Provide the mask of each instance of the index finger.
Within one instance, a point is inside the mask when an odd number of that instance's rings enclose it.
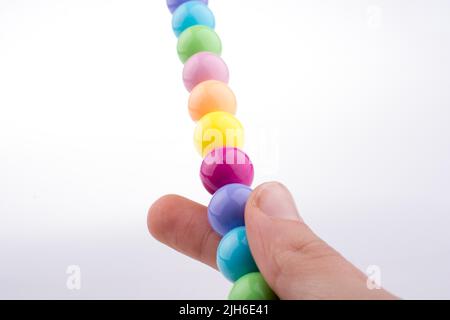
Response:
[[[166,195],[156,201],[149,210],[147,221],[149,231],[157,240],[186,255],[217,269],[216,260],[216,253],[218,245],[220,241],[220,237],[210,226],[207,217],[207,208],[200,204],[180,196],[176,195]]]

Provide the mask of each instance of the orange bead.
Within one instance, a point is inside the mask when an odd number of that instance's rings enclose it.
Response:
[[[191,118],[195,121],[197,121],[207,114],[211,112],[223,111],[234,115],[236,112],[237,105],[235,96],[231,89],[223,82],[215,80],[210,80],[198,84],[192,91],[189,100],[189,111]]]

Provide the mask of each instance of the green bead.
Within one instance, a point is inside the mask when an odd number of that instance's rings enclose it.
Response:
[[[215,54],[220,55],[222,51],[222,45],[220,39],[214,30],[209,27],[200,25],[196,25],[191,27],[187,29],[179,36],[177,48],[178,53],[180,60],[184,63],[192,56],[197,53],[202,52],[210,52]]]
[[[277,300],[278,298],[268,285],[264,279],[261,273],[256,272],[254,273],[250,273],[240,278],[234,285],[228,297],[229,300]]]

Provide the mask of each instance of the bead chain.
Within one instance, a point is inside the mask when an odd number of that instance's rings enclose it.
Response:
[[[208,0],[166,0],[168,7],[172,14],[172,28],[178,39],[177,49],[180,60],[184,63],[183,76],[184,85],[190,93],[188,108],[190,116],[197,124],[194,134],[195,146],[204,159],[200,169],[201,180],[206,190],[213,195],[208,208],[208,219],[212,228],[223,237],[217,249],[217,265],[222,274],[234,284],[228,298],[232,300],[272,300],[277,298],[260,273],[252,256],[247,239],[244,218],[245,205],[252,191],[250,187],[253,181],[254,173],[253,164],[242,149],[244,142],[244,133],[242,125],[235,117],[237,103],[233,91],[228,87],[229,71],[227,66],[220,56],[222,52],[222,43],[215,31],[215,18],[208,6]]]

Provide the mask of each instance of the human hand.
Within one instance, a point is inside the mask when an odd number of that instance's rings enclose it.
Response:
[[[292,196],[284,186],[275,182],[262,184],[254,190],[247,203],[245,217],[248,241],[257,266],[269,285],[280,298],[293,300],[302,299],[398,299],[383,289],[369,290],[366,276],[315,234],[305,223],[299,214]],[[177,195],[167,195],[156,201],[149,210],[148,219],[148,227],[150,232],[156,239],[178,251],[217,269],[216,260],[216,253],[220,238],[209,225],[206,207]]]

